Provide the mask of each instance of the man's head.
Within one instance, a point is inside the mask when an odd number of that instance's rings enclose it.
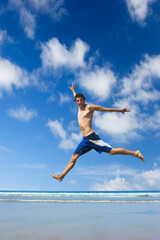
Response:
[[[84,105],[85,103],[85,98],[83,94],[81,93],[77,93],[74,98],[74,100],[78,105],[79,107]]]

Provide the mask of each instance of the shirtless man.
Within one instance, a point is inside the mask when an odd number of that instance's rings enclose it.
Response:
[[[51,174],[51,176],[61,182],[68,172],[73,168],[75,164],[77,159],[82,155],[93,149],[100,153],[102,152],[106,152],[112,155],[120,154],[125,155],[131,155],[136,157],[140,159],[144,162],[145,161],[143,156],[142,155],[139,150],[135,151],[132,151],[121,148],[112,148],[109,144],[102,141],[92,128],[92,120],[94,111],[113,112],[120,112],[125,115],[125,112],[130,112],[130,109],[127,107],[121,109],[107,108],[106,108],[99,106],[85,103],[85,97],[80,93],[76,94],[75,89],[75,84],[72,84],[72,87],[68,87],[72,90],[74,97],[74,99],[77,104],[79,108],[78,115],[78,121],[79,125],[84,137],[76,149],[71,158],[70,161],[64,170],[60,175],[55,175]]]

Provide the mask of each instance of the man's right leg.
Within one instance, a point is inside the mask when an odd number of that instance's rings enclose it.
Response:
[[[75,153],[77,154],[73,154],[70,160],[70,161],[64,170],[60,175],[55,175],[51,174],[52,177],[56,179],[60,182],[61,182],[66,175],[74,166],[76,162],[76,161],[80,155],[79,153]]]
[[[136,157],[140,159],[144,162],[145,161],[144,156],[143,157],[139,150],[135,151],[131,151],[123,148],[112,148],[108,153],[112,155],[122,154],[123,155],[131,155]]]

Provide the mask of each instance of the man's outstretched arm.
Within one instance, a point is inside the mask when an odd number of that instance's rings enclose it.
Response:
[[[126,113],[124,112],[130,112],[131,110],[131,109],[127,107],[127,106],[121,109],[109,108],[107,108],[95,105],[90,105],[89,104],[88,109],[92,111],[97,111],[112,112],[120,112],[124,114]]]
[[[75,85],[76,84],[72,83],[72,87],[69,87],[69,89],[73,92],[74,98],[76,94],[75,89]]]

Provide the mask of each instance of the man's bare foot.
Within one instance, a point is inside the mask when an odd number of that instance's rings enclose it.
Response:
[[[136,155],[135,156],[140,159],[144,162],[145,162],[145,160],[143,156],[138,149],[136,152]]]
[[[51,176],[60,182],[64,179],[60,176],[62,175],[56,175],[50,174]]]

